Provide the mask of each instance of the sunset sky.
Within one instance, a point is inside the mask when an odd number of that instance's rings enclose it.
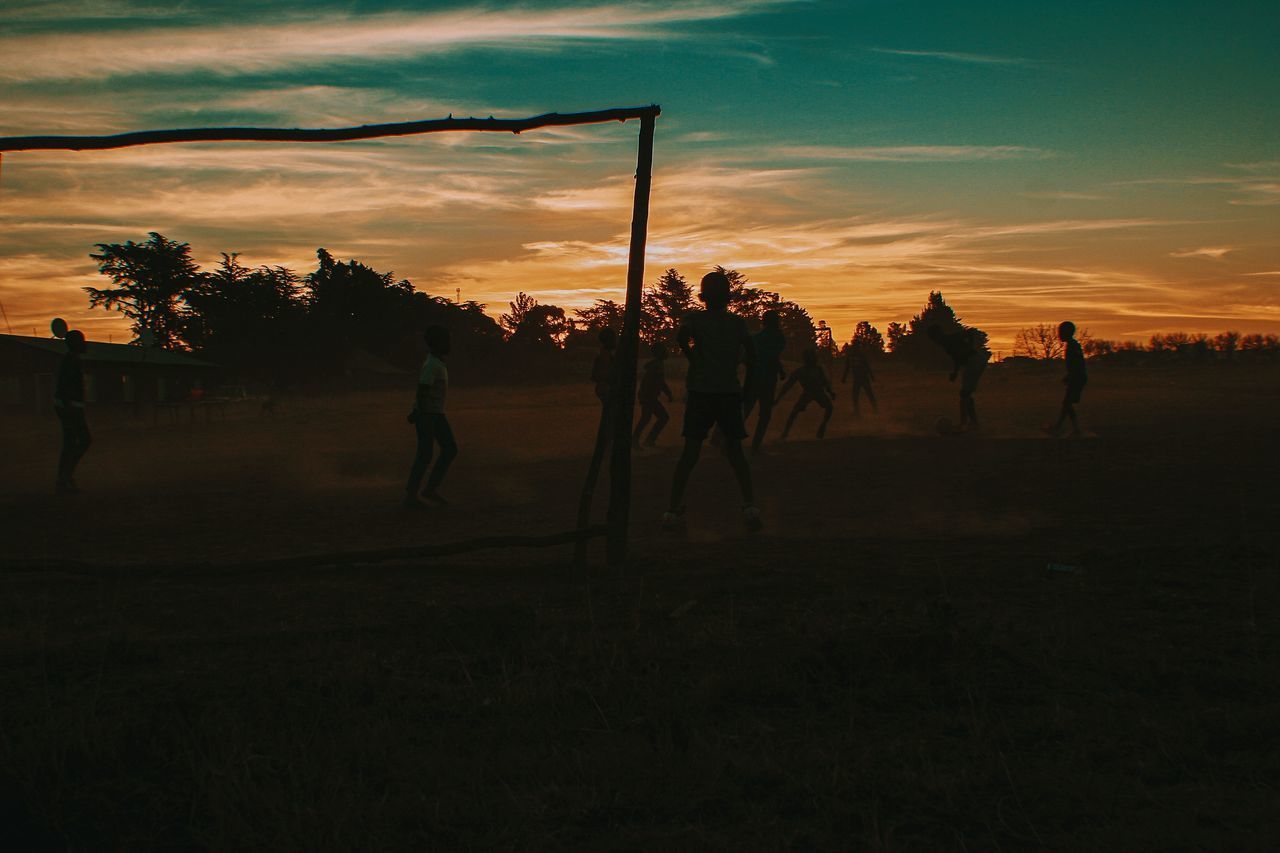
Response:
[[[6,0],[0,6],[0,135],[231,125],[328,127],[462,115],[509,117],[660,103],[646,282],[673,265],[693,279],[718,262],[804,305],[847,339],[854,322],[906,320],[934,288],[1005,351],[1019,326],[1069,319],[1103,337],[1144,339],[1155,331],[1276,331],[1280,315],[1280,9],[1268,2],[861,2],[854,0],[497,3]],[[188,243],[205,266],[232,250],[247,264],[282,264],[308,272],[318,246],[407,278],[427,292],[484,301],[496,316],[518,289],[569,308],[622,294],[638,122],[524,134],[443,134],[344,144],[183,144],[113,151],[6,154],[0,184],[0,295],[14,333],[47,332],[49,318],[61,314],[96,338],[128,338],[119,315],[89,310],[81,286],[103,282],[88,254],[96,243],[144,239],[149,230]]]

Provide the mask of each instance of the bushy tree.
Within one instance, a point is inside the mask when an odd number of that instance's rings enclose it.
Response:
[[[887,337],[887,348],[890,353],[897,353],[902,340],[906,337],[909,331],[906,324],[897,322],[890,322],[887,327],[886,333]]]
[[[564,310],[558,306],[541,304],[534,298],[521,290],[513,302],[509,303],[510,312],[500,316],[500,324],[507,336],[508,342],[514,345],[543,351],[562,347],[573,327]]]
[[[200,269],[191,257],[189,244],[173,241],[156,232],[150,232],[148,240],[142,243],[131,241],[121,244],[96,244],[99,251],[89,256],[98,263],[99,272],[111,278],[115,288],[84,287],[90,298],[90,306],[116,310],[130,319],[132,333],[140,337],[146,332],[152,335],[156,344],[167,349],[182,345],[183,320],[182,301],[185,294],[200,283]]]
[[[859,349],[864,356],[873,357],[885,354],[885,341],[878,329],[865,320],[857,323],[850,343]]]
[[[647,341],[672,340],[685,315],[696,308],[697,304],[692,287],[676,269],[670,268],[661,275],[656,283],[644,291],[641,331]]]
[[[966,330],[977,334],[981,345],[986,346],[987,335],[982,330],[964,325],[954,310],[945,300],[940,291],[931,291],[923,309],[909,320],[905,331],[894,341],[892,335],[894,331],[891,326],[892,352],[895,358],[922,366],[943,366],[949,362],[945,352],[929,338],[927,331],[930,327],[938,326],[945,334]]]
[[[337,357],[344,357],[354,346],[385,357],[399,340],[413,331],[414,323],[410,308],[414,287],[406,280],[396,281],[392,272],[380,273],[357,260],[339,261],[321,247],[317,251],[318,267],[304,278],[304,302],[307,307],[309,327],[321,338],[318,342]]]
[[[301,339],[305,313],[300,297],[300,280],[293,271],[281,266],[249,268],[240,263],[238,253],[224,253],[217,268],[202,275],[198,285],[185,292],[184,339],[204,357],[240,374],[275,375],[284,362],[292,362],[296,345]]]

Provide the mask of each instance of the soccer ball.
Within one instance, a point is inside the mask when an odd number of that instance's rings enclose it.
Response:
[[[939,435],[948,435],[953,434],[956,430],[954,425],[951,419],[947,417],[940,417],[937,421],[935,426]]]

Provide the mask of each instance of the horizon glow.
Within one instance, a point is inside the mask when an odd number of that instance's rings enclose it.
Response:
[[[1280,42],[1280,17],[1264,4],[1166,4],[1156,13],[1097,4],[765,2],[434,4],[430,12],[399,2],[254,4],[233,0],[155,7],[129,0],[82,0],[53,4],[15,0],[0,11],[0,135],[236,125],[326,127],[460,115],[511,117],[659,103],[646,283],[673,266],[693,281],[717,262],[805,306],[843,341],[864,318],[881,329],[916,314],[933,289],[1006,350],[1019,327],[1070,319],[1099,338],[1142,339],[1163,331],[1275,331],[1280,323],[1280,81],[1273,45]],[[181,144],[98,152],[19,152],[4,157],[0,191],[0,296],[14,332],[44,331],[55,314],[97,339],[129,337],[123,317],[89,307],[81,286],[102,284],[89,255],[96,243],[144,239],[149,230],[189,244],[206,269],[224,252],[240,252],[242,263],[312,270],[318,246],[410,280],[422,291],[484,302],[496,317],[518,290],[570,309],[622,295],[638,122],[503,135],[464,133],[333,144]]]

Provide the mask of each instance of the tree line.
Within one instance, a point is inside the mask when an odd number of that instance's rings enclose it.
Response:
[[[1242,334],[1237,331],[1227,331],[1215,334],[1176,332],[1154,334],[1145,342],[1127,340],[1119,341],[1093,337],[1086,328],[1076,332],[1086,358],[1114,361],[1153,361],[1173,359],[1201,360],[1269,357],[1280,354],[1280,335],[1265,333]],[[1039,360],[1053,360],[1063,358],[1066,345],[1058,339],[1056,325],[1043,323],[1021,329],[1015,336],[1013,352],[1014,356]]]
[[[237,253],[223,253],[214,269],[204,270],[192,259],[190,246],[152,231],[144,242],[100,243],[90,256],[112,286],[85,288],[91,306],[118,311],[129,320],[134,336],[168,349],[187,350],[219,365],[232,376],[291,384],[350,372],[353,362],[370,363],[369,357],[403,370],[413,370],[422,358],[421,331],[430,324],[445,325],[479,375],[529,377],[531,367],[550,369],[574,360],[564,356],[595,346],[600,329],[620,329],[624,305],[606,298],[572,312],[520,291],[495,321],[484,304],[432,295],[389,272],[380,272],[357,260],[339,260],[322,247],[316,251],[316,267],[303,275],[284,266],[246,266]],[[838,342],[830,326],[779,293],[755,286],[739,271],[718,267],[732,282],[731,310],[743,316],[754,331],[767,311],[778,312],[788,343],[787,358],[798,359],[802,350],[814,347],[825,360],[852,346],[871,358],[888,355],[895,361],[924,365],[944,362],[946,357],[923,332],[936,324],[946,331],[969,330],[985,343],[987,334],[964,323],[938,291],[931,292],[922,310],[904,323],[889,323],[884,335],[868,321],[857,322],[849,342]],[[685,315],[698,307],[695,284],[673,267],[644,289],[639,330],[646,343],[671,343]],[[1166,335],[1153,337],[1145,352],[1170,352],[1205,346],[1215,352],[1277,348],[1276,337],[1225,333],[1216,337]],[[1038,358],[1061,357],[1054,327],[1043,325],[1022,331],[1015,352]],[[1096,340],[1084,334],[1085,353],[1098,357],[1124,351],[1139,345]]]

